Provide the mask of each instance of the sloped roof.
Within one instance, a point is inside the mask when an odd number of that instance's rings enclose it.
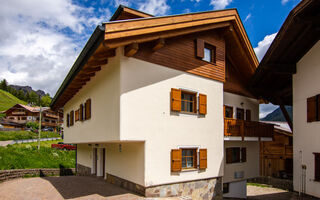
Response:
[[[62,84],[52,101],[51,108],[56,109],[61,107],[75,95],[97,71],[101,70],[101,66],[107,63],[109,57],[115,56],[115,48],[137,43],[141,43],[178,36],[209,30],[220,28],[224,28],[228,30],[228,34],[225,36],[228,43],[226,48],[230,49],[234,49],[234,55],[237,56],[236,62],[240,62],[242,66],[246,67],[247,76],[251,77],[255,71],[258,65],[258,61],[236,9],[227,9],[229,10],[212,11],[169,16],[157,17],[152,17],[114,21],[103,23],[102,26],[98,26],[92,35]]]
[[[12,107],[5,111],[3,112],[6,112],[12,109],[13,108],[19,106],[17,107],[21,107],[31,112],[40,112],[40,107],[37,106],[35,107],[30,106],[21,104],[17,104],[13,106]],[[43,107],[41,108],[43,112],[44,111],[50,109],[50,107]]]

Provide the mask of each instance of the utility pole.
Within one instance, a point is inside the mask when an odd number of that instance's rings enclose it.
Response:
[[[39,96],[39,102],[40,106],[39,117],[39,124],[38,139],[38,150],[40,150],[40,143],[41,133],[41,129],[42,115],[41,99],[41,98],[40,94]]]

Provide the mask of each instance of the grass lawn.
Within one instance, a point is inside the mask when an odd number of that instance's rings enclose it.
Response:
[[[51,144],[60,142],[63,140],[57,140],[55,141],[47,141],[41,142],[41,147],[39,152],[37,148],[37,143],[18,144],[10,145],[6,147],[0,147],[0,170],[11,169],[22,169],[43,168],[59,168],[59,164],[67,168],[75,168],[75,151],[67,151],[55,149],[51,149]]]
[[[31,131],[0,131],[0,141],[11,140],[15,140],[30,139],[34,139],[38,138],[38,133],[35,133]],[[46,138],[59,137],[61,136],[57,133],[53,132],[41,132],[41,138]]]
[[[267,188],[272,187],[272,186],[264,184],[256,183],[247,183],[248,186],[254,186],[258,187]]]
[[[0,89],[0,111],[3,111],[8,109],[16,104],[22,104],[26,105],[27,103],[19,99],[8,92],[5,91]]]

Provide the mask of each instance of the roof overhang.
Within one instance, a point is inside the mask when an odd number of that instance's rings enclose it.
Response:
[[[121,5],[119,5],[119,6],[113,15],[110,19],[110,21],[124,20],[131,19],[142,18],[149,17],[153,17],[153,15],[148,14],[131,8]]]
[[[251,77],[255,71],[258,65],[258,61],[241,21],[236,9],[230,9],[228,10],[214,11],[159,17],[152,17],[126,20],[114,21],[105,23],[101,26],[97,27],[71,69],[52,101],[51,108],[55,110],[64,106],[66,102],[70,100],[90,79],[97,71],[101,70],[101,66],[107,64],[108,58],[115,56],[115,49],[118,47],[130,47],[133,53],[136,49],[139,43],[154,41],[199,32],[216,29],[223,30],[222,34],[226,37],[226,48],[233,49],[237,49],[234,54],[239,58],[237,62],[242,62],[241,65],[246,67],[247,75]]]
[[[258,96],[274,104],[278,105],[282,104],[287,105],[292,105],[292,75],[296,73],[296,64],[312,47],[320,38],[320,0],[304,0],[299,3],[289,14],[281,28],[262,60],[257,69],[255,74],[252,79],[251,84],[252,91]]]

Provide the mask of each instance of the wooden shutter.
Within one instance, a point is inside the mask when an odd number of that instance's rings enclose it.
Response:
[[[311,122],[316,121],[316,100],[317,100],[316,96],[312,97],[311,97],[307,99],[307,122]]]
[[[207,114],[207,96],[203,94],[199,94],[199,114],[203,114],[203,115]]]
[[[207,167],[207,149],[199,149],[199,169],[206,169]]]
[[[320,153],[314,153],[315,157],[315,179],[316,181],[320,181]]]
[[[73,126],[74,124],[74,113],[73,109],[70,113],[70,126]]]
[[[181,171],[182,167],[182,150],[180,149],[172,149],[171,152],[171,171],[173,172],[177,172]]]
[[[181,91],[180,89],[176,89],[172,88],[171,91],[171,110],[173,111],[180,112],[181,110]]]
[[[91,118],[91,99],[87,99],[85,103],[85,120],[87,120]]]
[[[83,104],[80,104],[80,108],[79,111],[80,109],[79,114],[80,117],[79,118],[80,121],[83,121],[83,107],[84,109]]]
[[[246,110],[246,119],[247,121],[251,121],[251,110]]]
[[[70,114],[67,114],[66,123],[68,128],[70,125]]]
[[[75,121],[79,121],[79,109],[75,111]]]
[[[196,39],[196,55],[197,57],[202,59],[203,57],[204,59],[204,40],[200,39]]]
[[[247,161],[246,158],[246,148],[241,148],[241,162],[246,162]]]
[[[226,163],[232,163],[233,161],[232,156],[233,158],[233,149],[231,148],[227,148],[226,151]]]

